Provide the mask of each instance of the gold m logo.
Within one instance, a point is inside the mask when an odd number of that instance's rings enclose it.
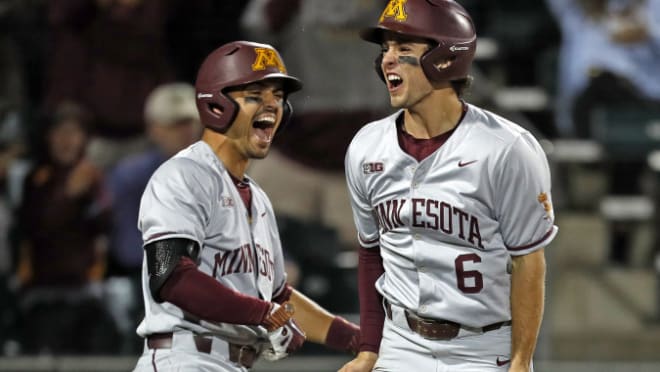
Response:
[[[282,73],[286,73],[286,70],[284,66],[277,53],[273,49],[265,48],[255,48],[255,52],[256,56],[255,60],[252,66],[253,71],[258,71],[266,69],[268,67],[275,67]]]
[[[406,13],[404,5],[408,0],[390,0],[387,6],[381,15],[379,22],[381,22],[386,18],[393,18],[397,21],[401,22],[406,21],[407,17],[407,13]]]

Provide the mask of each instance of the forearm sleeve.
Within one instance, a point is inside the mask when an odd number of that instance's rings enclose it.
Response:
[[[382,297],[377,291],[375,285],[376,281],[384,272],[382,260],[380,253],[380,248],[359,248],[359,255],[358,276],[359,286],[360,308],[360,326],[361,332],[360,351],[370,351],[378,354],[381,339],[385,314],[382,305]]]
[[[181,257],[176,267],[166,280],[159,293],[162,300],[169,302],[202,319],[217,322],[250,325],[259,325],[270,311],[270,303],[251,296],[247,296],[224,286],[205,273],[199,271],[195,263],[188,257]]]

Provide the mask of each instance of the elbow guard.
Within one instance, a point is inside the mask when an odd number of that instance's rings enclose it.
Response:
[[[174,270],[181,257],[190,257],[193,261],[197,261],[199,250],[197,243],[191,240],[179,238],[173,238],[156,241],[145,246],[147,262],[147,268],[149,276],[149,289],[153,298],[158,302],[162,302],[160,299],[159,292],[166,280]]]

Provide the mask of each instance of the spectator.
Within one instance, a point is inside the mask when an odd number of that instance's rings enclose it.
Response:
[[[88,116],[75,104],[64,103],[59,106],[44,133],[45,155],[40,158],[25,180],[18,216],[20,232],[20,260],[17,274],[20,284],[20,305],[24,350],[29,353],[78,354],[112,352],[116,342],[113,338],[114,326],[102,305],[99,285],[104,273],[104,239],[109,229],[109,203],[103,188],[101,173],[83,158],[88,138]]]
[[[647,0],[546,0],[560,27],[563,36],[559,58],[558,85],[556,115],[558,128],[563,135],[584,138],[592,137],[592,118],[595,108],[624,106],[647,107],[660,107],[660,6],[660,2]],[[642,190],[640,177],[645,167],[645,159],[626,161],[613,159],[609,162],[608,175],[609,194],[619,195],[640,194]],[[615,264],[627,264],[632,233],[630,223],[615,222],[609,227],[610,261]]]
[[[84,105],[95,115],[93,138],[88,149],[90,160],[100,166],[108,168],[128,154],[138,152],[147,146],[142,118],[142,108],[147,94],[159,84],[173,80],[173,70],[167,58],[167,47],[165,35],[165,25],[168,15],[168,2],[156,0],[54,0],[48,2],[48,18],[52,41],[47,63],[45,108],[50,111],[62,100],[73,100]]]
[[[111,292],[116,295],[110,297],[109,306],[113,310],[118,326],[124,333],[124,352],[141,352],[142,342],[134,332],[143,315],[141,301],[142,297],[140,279],[143,255],[141,234],[137,228],[137,221],[141,196],[148,181],[152,174],[165,160],[196,141],[200,138],[202,130],[195,102],[195,88],[187,83],[170,83],[157,87],[147,98],[144,110],[144,118],[151,147],[142,153],[130,156],[122,160],[112,169],[108,178],[108,185],[113,205],[113,229],[110,242],[110,256],[108,273]]]
[[[660,11],[660,2],[645,0],[546,0],[561,30],[562,43],[560,48],[556,116],[558,130],[565,136],[590,137],[590,113],[595,104],[651,101],[660,104]]]

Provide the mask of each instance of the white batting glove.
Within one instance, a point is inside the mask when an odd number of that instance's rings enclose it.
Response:
[[[294,319],[289,319],[283,326],[268,334],[271,346],[262,353],[262,356],[269,361],[275,361],[283,358],[301,348],[306,338],[305,334],[296,323]]]

